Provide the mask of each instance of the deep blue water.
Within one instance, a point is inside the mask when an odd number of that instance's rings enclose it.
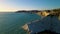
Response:
[[[36,20],[42,18],[36,14],[24,13],[0,13],[0,34],[27,34],[21,27],[26,23]]]

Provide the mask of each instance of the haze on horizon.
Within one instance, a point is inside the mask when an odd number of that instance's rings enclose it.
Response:
[[[0,12],[14,12],[18,10],[40,10],[51,9],[60,8],[60,0],[0,0]]]

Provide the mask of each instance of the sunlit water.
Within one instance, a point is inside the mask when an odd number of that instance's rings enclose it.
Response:
[[[25,31],[21,28],[24,24],[35,20],[40,19],[40,16],[39,16],[35,14],[23,13],[0,13],[0,34],[27,34],[26,31]]]

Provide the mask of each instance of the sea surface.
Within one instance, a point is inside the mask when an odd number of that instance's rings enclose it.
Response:
[[[11,13],[7,12],[4,12],[6,13],[0,13],[0,34],[26,34],[28,33],[21,28],[24,24],[25,24],[32,21],[40,19],[41,17],[36,14],[24,13],[15,13],[9,12]]]

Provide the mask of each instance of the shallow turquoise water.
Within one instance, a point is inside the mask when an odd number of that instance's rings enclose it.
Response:
[[[39,16],[35,14],[23,13],[0,13],[0,34],[27,34],[21,27],[26,23],[39,19],[40,19],[40,16]]]

